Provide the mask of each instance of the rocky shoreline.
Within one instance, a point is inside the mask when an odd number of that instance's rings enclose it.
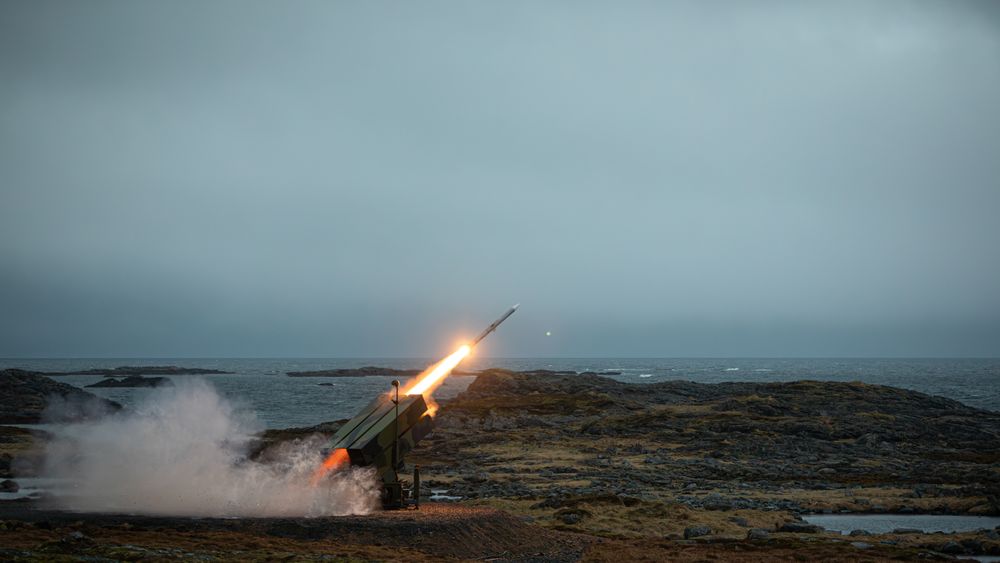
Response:
[[[148,375],[159,376],[184,375],[201,375],[230,374],[234,372],[211,369],[170,366],[120,366],[113,368],[98,368],[82,370],[61,372],[38,372],[44,375],[55,377],[73,375],[97,375],[113,377],[138,376]]]
[[[44,421],[53,422],[66,422],[100,417],[109,412],[115,412],[121,409],[121,405],[113,401],[100,398],[78,387],[51,379],[43,373],[16,369],[0,369],[0,424],[37,424]]]

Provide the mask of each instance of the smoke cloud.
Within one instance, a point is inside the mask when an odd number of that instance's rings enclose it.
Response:
[[[376,507],[380,494],[372,471],[355,467],[342,471],[315,487],[310,484],[311,472],[322,462],[320,437],[284,444],[277,459],[263,464],[246,458],[259,424],[252,412],[237,408],[202,380],[183,380],[175,387],[158,389],[133,412],[116,414],[98,421],[70,425],[50,442],[47,448],[44,474],[68,485],[55,490],[52,502],[57,508],[89,512],[116,512],[159,515],[233,517],[268,516],[320,516],[368,513]]]

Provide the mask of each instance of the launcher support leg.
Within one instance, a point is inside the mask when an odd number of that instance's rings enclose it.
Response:
[[[419,510],[420,502],[420,476],[419,465],[414,465],[412,497],[414,504],[415,509]]]

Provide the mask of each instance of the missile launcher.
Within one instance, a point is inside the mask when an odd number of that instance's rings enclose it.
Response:
[[[396,471],[402,468],[402,456],[412,450],[418,442],[430,433],[433,427],[433,420],[428,411],[427,403],[422,395],[404,396],[397,400],[393,396],[385,395],[375,400],[339,429],[327,445],[328,450],[345,449],[351,465],[376,468],[377,474],[385,482],[397,481]]]
[[[424,396],[420,394],[399,396],[399,381],[392,381],[393,391],[377,398],[341,427],[328,443],[325,451],[328,456],[336,450],[345,450],[351,466],[374,467],[384,486],[383,495],[383,505],[387,508],[401,508],[411,504],[419,507],[419,468],[414,468],[413,487],[411,491],[404,489],[399,477],[399,471],[404,468],[403,456],[412,450],[418,442],[430,433],[433,428],[433,420]],[[470,346],[474,346],[493,331],[517,309],[516,304],[477,337]]]

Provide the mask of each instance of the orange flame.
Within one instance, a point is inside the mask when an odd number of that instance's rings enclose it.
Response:
[[[442,383],[444,379],[471,351],[471,347],[467,345],[462,345],[458,350],[439,362],[439,363],[430,368],[410,382],[404,392],[407,395],[422,395],[433,391],[436,387]]]
[[[332,451],[331,453],[323,463],[313,474],[311,482],[313,486],[317,485],[325,476],[331,472],[336,470],[348,461],[348,451],[343,448],[339,448]]]

